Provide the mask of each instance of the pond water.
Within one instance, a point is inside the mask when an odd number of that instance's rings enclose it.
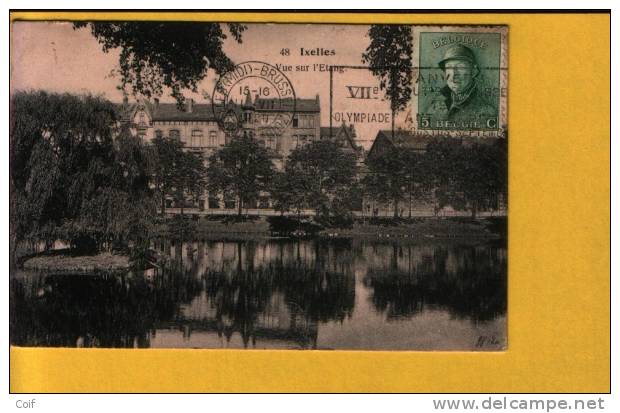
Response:
[[[61,347],[186,348],[223,348],[451,350],[502,350],[506,347],[507,257],[504,245],[419,244],[357,240],[271,240],[253,241],[210,241],[187,243],[156,241],[155,248],[171,256],[171,263],[161,270],[141,273],[107,274],[45,274],[19,271],[10,278],[10,338],[13,345]]]

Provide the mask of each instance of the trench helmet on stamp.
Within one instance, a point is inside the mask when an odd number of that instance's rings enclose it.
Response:
[[[439,63],[439,67],[443,70],[445,70],[445,63],[449,60],[464,60],[469,62],[473,66],[477,66],[477,62],[473,52],[470,48],[461,44],[456,44],[445,50],[443,58]]]
[[[470,30],[453,31],[443,28],[424,28],[415,38],[419,43],[413,58],[418,60],[419,74],[417,81],[418,92],[414,100],[417,113],[417,129],[431,131],[444,131],[455,134],[464,133],[499,135],[505,130],[505,84],[506,80],[503,45],[505,41],[503,32],[485,28],[480,31]]]

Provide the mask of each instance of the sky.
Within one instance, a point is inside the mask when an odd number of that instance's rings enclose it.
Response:
[[[59,22],[16,22],[13,27],[11,85],[13,90],[24,89],[43,89],[56,92],[89,93],[100,95],[117,102],[122,101],[122,92],[116,89],[121,80],[112,74],[118,63],[118,49],[104,53],[100,46],[87,29],[74,30],[71,23]],[[275,24],[249,24],[243,35],[243,44],[238,44],[230,37],[225,41],[224,50],[235,63],[246,61],[261,61],[274,65],[291,66],[292,71],[283,71],[292,82],[297,98],[314,98],[318,93],[321,104],[321,126],[329,126],[330,89],[328,71],[319,71],[320,65],[363,65],[361,57],[369,42],[367,25]],[[354,123],[358,137],[358,143],[368,149],[379,129],[389,129],[391,125],[389,104],[382,99],[383,95],[376,88],[379,82],[366,69],[345,69],[344,73],[335,73],[332,92],[333,125],[339,125],[344,119],[347,124]],[[210,70],[199,86],[200,91],[212,92],[216,77]],[[361,100],[351,98],[352,93],[357,93],[357,86],[370,87],[372,99]],[[318,49],[334,51],[334,56],[301,56],[301,48],[312,51]],[[192,97],[198,102],[206,102],[201,94],[192,94],[186,90],[186,97]],[[174,101],[164,94],[160,101]],[[284,49],[289,49],[289,56],[281,54]],[[298,71],[302,66],[307,66],[309,71]]]

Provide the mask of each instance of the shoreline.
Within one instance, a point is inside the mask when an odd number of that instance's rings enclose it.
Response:
[[[67,272],[94,273],[100,271],[128,271],[130,267],[128,255],[116,255],[109,252],[102,252],[90,255],[80,255],[72,253],[70,250],[65,249],[63,250],[54,250],[42,253],[34,254],[27,257],[23,257],[20,266],[23,270],[32,271]]]
[[[310,239],[314,238],[327,239],[343,238],[348,239],[382,240],[391,239],[401,241],[407,240],[437,242],[452,241],[473,242],[501,240],[507,238],[507,217],[481,218],[476,219],[466,218],[452,218],[430,217],[428,218],[417,218],[392,225],[380,225],[362,222],[355,222],[351,228],[325,228],[313,234],[305,234],[283,233],[270,230],[269,224],[262,218],[247,221],[226,223],[214,220],[194,220],[186,232],[173,234],[171,228],[172,221],[168,220],[160,225],[155,234],[155,238],[167,238],[186,241],[221,239],[226,240],[263,239]]]
[[[172,221],[168,220],[160,225],[153,237],[153,242],[165,239],[175,242],[217,241],[234,242],[269,240],[293,241],[306,240],[326,240],[367,241],[380,243],[395,242],[406,244],[416,243],[431,244],[452,244],[475,245],[507,242],[507,222],[506,218],[496,219],[481,218],[471,219],[422,218],[403,222],[396,225],[380,225],[356,222],[352,228],[345,229],[335,228],[326,228],[314,234],[280,234],[270,231],[269,225],[263,218],[244,222],[232,222],[224,223],[219,221],[201,220],[193,223],[192,228],[180,234],[171,234]],[[106,252],[88,255],[80,255],[68,249],[63,249],[34,254],[22,257],[19,268],[30,271],[68,272],[94,273],[100,271],[126,271],[130,269],[130,261],[128,255],[118,255]]]

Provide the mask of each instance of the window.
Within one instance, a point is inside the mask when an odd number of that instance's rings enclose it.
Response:
[[[276,142],[276,138],[271,136],[267,139],[268,144],[267,146],[272,149],[276,150],[277,148]]]
[[[191,133],[191,139],[190,146],[193,147],[200,147],[202,143],[203,131],[199,129],[193,129]]]
[[[209,132],[209,146],[213,147],[217,146],[217,131],[212,130],[212,131]]]
[[[293,118],[293,127],[296,128],[313,128],[315,127],[315,123],[314,116],[312,115],[298,115]]]
[[[301,117],[300,121],[301,123],[300,127],[305,128],[314,128],[314,116],[312,115],[306,115]]]
[[[265,196],[260,196],[258,202],[258,208],[261,209],[266,209],[270,208],[269,202],[269,198]]]
[[[177,140],[175,141],[180,141],[180,134],[179,130],[173,129],[171,131],[170,129],[169,135],[170,139]]]
[[[146,119],[146,115],[144,111],[140,111],[138,114],[138,123],[140,126],[144,126],[147,124]]]
[[[162,138],[163,134],[162,130],[159,130],[159,129],[155,131],[155,137],[158,138]]]
[[[210,196],[208,199],[208,208],[211,209],[219,209],[220,207],[220,203],[218,198],[216,197]]]
[[[180,137],[180,141],[186,145],[184,146],[189,146],[190,142],[188,142],[189,140],[187,136],[181,134]]]
[[[227,209],[234,209],[236,206],[236,200],[231,198],[228,198],[224,200],[224,208]]]

